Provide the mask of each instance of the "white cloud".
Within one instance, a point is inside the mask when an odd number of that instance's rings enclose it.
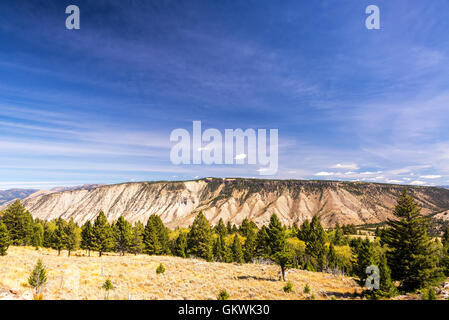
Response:
[[[357,164],[353,163],[347,163],[345,164],[337,164],[330,167],[330,168],[339,169],[356,170],[360,169],[359,168],[359,166]]]
[[[314,175],[316,176],[331,176],[336,174],[333,172],[319,172]]]
[[[424,181],[414,180],[416,181],[411,182],[410,185],[424,185],[427,183]]]
[[[392,184],[399,184],[403,182],[400,180],[391,179],[390,181],[389,179],[385,182]]]
[[[443,177],[440,175],[422,175],[424,176],[420,176],[420,178],[425,179],[437,179]]]

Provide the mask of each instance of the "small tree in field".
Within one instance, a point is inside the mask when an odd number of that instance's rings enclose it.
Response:
[[[105,300],[108,300],[109,298],[109,291],[114,289],[114,288],[111,281],[108,278],[104,283],[102,287],[105,291]]]
[[[229,295],[225,289],[221,289],[217,297],[217,300],[229,300]]]
[[[35,295],[41,294],[43,288],[47,281],[47,274],[46,269],[43,264],[41,259],[38,259],[38,260],[33,270],[28,279],[28,283],[32,286],[35,291]]]

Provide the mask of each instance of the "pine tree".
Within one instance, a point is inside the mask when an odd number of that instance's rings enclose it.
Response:
[[[326,237],[324,229],[321,224],[319,220],[318,216],[315,215],[312,220],[310,227],[307,228],[308,234],[303,235],[306,242],[306,248],[305,253],[312,258],[313,263],[319,271],[323,270],[326,263]]]
[[[56,221],[56,227],[53,233],[52,232],[51,247],[54,249],[58,251],[58,256],[60,255],[61,251],[62,250],[66,248],[66,236],[65,232],[66,226],[66,222],[62,218],[58,218]]]
[[[378,264],[379,266],[379,276],[380,284],[379,289],[374,289],[371,293],[371,298],[377,299],[382,298],[389,298],[394,296],[397,294],[397,290],[391,278],[391,271],[389,267],[387,262],[387,258],[385,254],[381,254]]]
[[[230,235],[232,234],[232,228],[231,221],[228,221],[227,224],[227,234]]]
[[[333,244],[339,246],[344,244],[344,236],[343,232],[338,223],[337,222],[333,239]]]
[[[162,246],[159,240],[158,231],[156,227],[151,219],[149,219],[145,227],[143,237],[144,248],[144,252],[149,255],[158,255],[162,254]]]
[[[187,237],[188,253],[197,257],[205,259],[209,261],[212,260],[212,231],[209,223],[201,211],[195,219],[191,227]]]
[[[43,225],[39,222],[35,223],[34,222],[33,230],[32,243],[31,243],[36,249],[42,246],[43,246],[44,234],[44,229]]]
[[[364,286],[366,280],[368,276],[365,269],[369,266],[377,264],[375,256],[374,247],[367,237],[363,242],[357,253],[357,257],[355,269],[355,274],[359,277],[360,285]]]
[[[235,262],[239,263],[243,263],[243,253],[241,243],[238,235],[236,234],[235,234],[232,247],[233,259]]]
[[[168,234],[168,230],[163,223],[160,217],[160,216],[154,214],[149,217],[149,219],[147,223],[152,223],[156,231],[156,232],[160,246],[160,252],[154,254],[170,254],[169,238]]]
[[[242,222],[240,227],[239,230],[239,231],[242,236],[246,238],[248,235],[248,234],[252,228],[252,226],[248,218],[245,218]]]
[[[427,234],[427,219],[420,215],[420,209],[414,200],[409,194],[407,189],[399,196],[397,205],[394,211],[395,216],[399,219],[398,221],[389,220],[388,223],[389,228],[384,231],[383,241],[388,245],[387,259],[392,272],[392,278],[401,282],[401,288],[406,291],[413,291],[427,286],[431,284],[441,276],[441,272],[437,267],[436,255],[431,245],[431,241]]]
[[[143,225],[139,220],[132,229],[132,235],[130,247],[130,253],[137,255],[138,254],[142,253],[144,249],[143,239],[144,227]]]
[[[274,213],[270,218],[270,222],[267,230],[269,242],[268,243],[270,254],[270,259],[278,265],[279,265],[281,269],[281,273],[283,281],[285,281],[285,271],[289,268],[293,266],[294,251],[287,247],[285,231],[281,223]]]
[[[0,256],[5,256],[7,253],[8,247],[9,249],[10,241],[9,234],[6,226],[1,220],[0,222]]]
[[[23,206],[20,201],[21,200],[17,200],[13,203],[5,210],[1,219],[6,226],[8,230],[10,239],[13,245],[30,245],[32,241],[33,231],[33,219],[31,215]]]
[[[442,237],[442,240],[441,241],[444,247],[449,247],[449,227],[446,227]]]
[[[103,211],[100,212],[94,222],[93,227],[93,244],[94,250],[98,251],[100,258],[104,252],[108,252],[113,248],[114,242],[113,234],[112,229]]]
[[[223,235],[219,235],[215,240],[213,245],[213,249],[212,250],[215,261],[222,262],[229,262],[233,261],[233,257],[232,250],[230,250],[226,244],[225,240]]]
[[[226,226],[225,226],[223,221],[221,217],[219,221],[219,222],[215,228],[217,234],[219,235],[226,236],[227,232]]]
[[[93,228],[91,223],[89,220],[82,226],[81,233],[81,246],[80,244],[81,249],[89,251],[88,252],[88,256],[90,257],[90,252],[95,249],[94,244],[94,239]]]
[[[304,242],[306,242],[309,240],[310,232],[310,222],[307,220],[305,220],[301,226],[297,235],[298,239]]]
[[[114,232],[115,242],[115,247],[117,251],[119,251],[122,256],[124,256],[126,252],[130,251],[130,249],[132,238],[132,228],[131,224],[127,221],[125,220],[123,216],[120,216],[116,223],[115,223],[113,228]]]
[[[268,233],[268,229],[266,226],[262,226],[262,227],[258,232],[256,238],[256,256],[259,257],[267,258],[271,253],[269,243],[270,239]]]
[[[65,223],[64,236],[64,243],[65,247],[68,251],[68,256],[70,256],[72,251],[77,250],[79,245],[79,239],[78,226],[74,221],[72,217],[66,225]]]
[[[38,294],[40,293],[44,285],[46,284],[47,280],[47,274],[46,269],[43,264],[41,259],[38,259],[38,260],[35,266],[28,279],[28,283],[35,289],[35,293]]]
[[[244,260],[248,263],[252,262],[255,257],[256,253],[256,234],[254,230],[250,229],[244,244]]]
[[[331,244],[330,242],[329,249],[327,256],[327,259],[328,267],[334,270],[340,267],[340,263],[339,258],[332,242]]]
[[[180,232],[176,240],[175,247],[175,255],[180,257],[185,258],[187,257],[187,240],[186,236],[184,232]]]
[[[269,239],[269,246],[271,254],[282,251],[285,247],[286,243],[286,237],[284,229],[281,223],[278,218],[274,213],[270,218],[270,222],[267,230]]]
[[[44,228],[43,247],[46,248],[52,248],[53,234],[56,228],[55,222],[53,221],[49,221],[44,224]]]

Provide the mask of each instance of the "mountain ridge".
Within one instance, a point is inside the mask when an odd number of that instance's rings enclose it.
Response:
[[[284,224],[301,223],[317,214],[325,226],[329,227],[337,224],[361,224],[382,222],[393,217],[392,213],[397,197],[404,188],[408,188],[419,204],[423,208],[422,212],[427,215],[438,212],[449,210],[449,190],[435,187],[409,186],[374,183],[318,180],[271,180],[236,178],[206,178],[196,180],[172,181],[131,182],[100,186],[88,189],[70,190],[26,198],[22,201],[33,216],[45,220],[50,220],[60,217],[67,219],[73,218],[77,222],[81,224],[88,220],[94,220],[100,210],[104,211],[110,222],[122,215],[131,222],[142,221],[144,224],[151,214],[158,214],[166,225],[171,228],[189,226],[198,212],[203,211],[206,217],[212,224],[216,224],[220,218],[225,222],[230,221],[238,225],[247,217],[260,226],[268,223],[271,214],[276,213]]]

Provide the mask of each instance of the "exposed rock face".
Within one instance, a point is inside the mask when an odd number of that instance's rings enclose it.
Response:
[[[317,214],[325,226],[332,226],[336,223],[345,224],[353,224],[377,223],[393,217],[392,210],[400,193],[405,186],[367,183],[319,181],[227,179],[210,178],[195,181],[177,182],[153,182],[131,183],[103,186],[91,189],[72,190],[27,198],[22,202],[34,217],[49,220],[61,217],[65,219],[72,218],[79,223],[94,219],[100,210],[104,211],[111,222],[122,215],[131,222],[140,221],[145,222],[151,214],[158,214],[166,225],[171,228],[189,226],[198,212],[202,210],[211,223],[216,224],[221,217],[225,223],[229,221],[239,225],[246,216],[260,225],[267,224],[272,213],[276,213],[284,224],[301,223]],[[423,209],[422,214],[429,214],[449,209],[449,190],[440,188],[426,187],[407,187]]]

